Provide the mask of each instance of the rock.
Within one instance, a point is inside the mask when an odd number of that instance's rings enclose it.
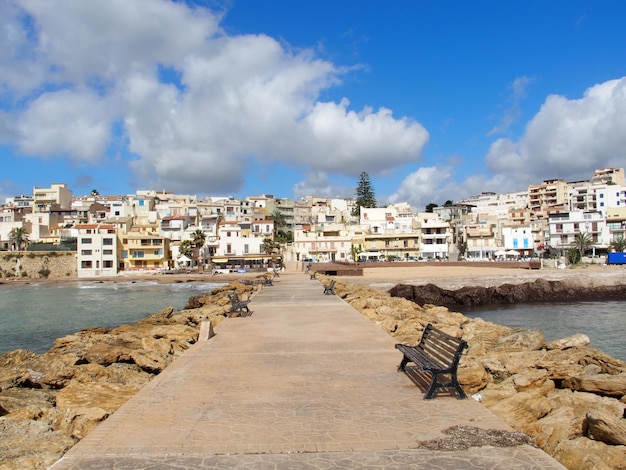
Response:
[[[569,388],[573,390],[594,393],[599,395],[608,396],[619,398],[626,395],[626,373],[616,375],[602,374],[587,374],[576,377],[569,377],[564,379],[562,383],[563,387]]]
[[[589,344],[590,340],[588,336],[583,334],[575,334],[575,335],[565,338],[553,341],[545,345],[548,350],[554,349],[566,349],[574,347],[585,346]]]
[[[455,290],[444,289],[432,284],[417,286],[399,284],[389,291],[392,296],[405,298],[421,305],[438,305],[452,308],[462,306],[471,306],[539,302],[598,300],[604,301],[612,299],[617,300],[626,298],[626,290],[621,286],[612,285],[594,286],[585,286],[572,281],[553,281],[538,279],[532,282],[517,284],[504,284],[494,287],[468,286]]]
[[[541,349],[544,347],[545,343],[543,332],[539,330],[521,330],[499,339],[495,350],[505,350],[509,352],[524,351],[533,351]]]
[[[612,415],[601,410],[586,413],[587,434],[595,440],[604,442],[610,445],[626,445],[626,421],[623,417],[623,413],[618,416]]]
[[[47,423],[35,420],[26,420],[16,421],[0,418],[0,457],[0,467],[4,470],[18,470],[29,469],[36,470],[49,468],[54,463],[70,448],[75,444],[74,440],[61,431],[53,431]]]
[[[622,469],[626,468],[626,450],[621,446],[610,446],[602,442],[595,441],[584,437],[577,437],[570,440],[565,439],[559,442],[552,455],[562,464],[570,470],[609,470]]]

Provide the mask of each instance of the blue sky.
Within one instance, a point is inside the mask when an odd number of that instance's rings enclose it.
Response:
[[[626,1],[485,1],[251,0],[176,2],[161,0],[0,0],[0,198],[31,193],[33,188],[64,182],[79,196],[96,189],[103,194],[128,194],[140,189],[167,190],[185,194],[242,197],[267,193],[296,199],[306,195],[352,197],[360,172],[369,173],[379,203],[408,202],[418,211],[431,202],[440,204],[488,191],[515,192],[546,179],[585,180],[597,168],[626,166]]]

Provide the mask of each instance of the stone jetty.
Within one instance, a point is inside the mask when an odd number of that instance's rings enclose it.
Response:
[[[339,279],[335,287],[336,295],[373,322],[399,342],[416,344],[426,323],[466,340],[470,346],[460,363],[459,378],[466,391],[516,431],[531,437],[534,443],[568,468],[626,468],[624,417],[626,386],[626,364],[589,347],[584,334],[546,344],[539,331],[520,331],[466,317],[441,306],[424,305]],[[261,280],[231,285],[192,299],[181,312],[167,308],[135,324],[112,329],[89,329],[58,340],[49,352],[38,355],[23,350],[0,355],[0,468],[47,468],[148,384],[171,363],[197,344],[203,322],[209,321],[218,334],[230,306],[226,293],[234,287],[242,298],[248,298],[263,288]],[[450,421],[439,437],[414,443],[414,447],[456,458],[465,441],[476,440],[471,449],[495,447],[498,437],[487,433],[497,427],[501,437],[512,438],[516,435],[500,425],[478,430],[468,424],[455,428]],[[458,401],[445,397],[435,401],[438,407],[455,406]],[[301,272],[280,277],[286,282],[289,276],[305,277]],[[532,448],[523,438],[514,444]],[[420,390],[415,390],[415,400],[421,400]],[[319,283],[306,277],[307,282],[319,287]],[[399,373],[393,380],[406,380]],[[354,368],[363,368],[364,364],[355,363]],[[324,276],[318,276],[318,280],[329,282]]]

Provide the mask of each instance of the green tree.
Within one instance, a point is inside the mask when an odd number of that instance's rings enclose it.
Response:
[[[91,196],[99,196],[100,194],[98,190],[96,189],[92,189],[91,194],[90,192]]]
[[[193,244],[191,240],[185,240],[180,243],[179,249],[179,253],[182,257],[182,255],[186,256],[190,258],[193,256]]]
[[[271,238],[264,238],[262,246],[264,253],[268,254],[272,254],[278,246]]]
[[[609,247],[616,252],[622,252],[626,251],[626,239],[622,236],[616,236],[612,242],[610,243]]]
[[[574,241],[568,253],[568,259],[572,264],[576,264],[581,261],[582,257],[593,245],[593,239],[588,233],[578,232],[575,237]],[[577,251],[579,255],[577,255],[571,251]]]
[[[192,234],[191,243],[192,243],[194,247],[199,248],[203,246],[205,242],[206,238],[206,234],[200,229],[196,229]]]
[[[285,216],[279,209],[275,209],[268,218],[274,221],[274,232],[276,240],[283,243],[286,243],[292,240],[292,234],[285,230],[287,227],[287,220]]]
[[[429,213],[433,213],[434,208],[438,207],[438,205],[434,203],[429,203],[425,208],[426,212]]]
[[[9,242],[13,246],[15,250],[20,251],[28,246],[29,240],[29,235],[26,230],[22,227],[16,227],[11,230],[9,234]]]
[[[377,206],[374,190],[369,176],[367,172],[361,172],[356,189],[356,200],[352,215],[356,217],[360,216],[360,208],[373,208]]]

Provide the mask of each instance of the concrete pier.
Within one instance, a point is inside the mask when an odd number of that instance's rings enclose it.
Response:
[[[395,372],[402,356],[394,347],[394,339],[338,297],[323,294],[323,285],[301,272],[286,272],[252,297],[250,317],[227,319],[215,329],[215,336],[199,341],[57,462],[51,469],[182,469],[215,468],[327,469],[340,468],[399,469],[561,469],[565,468],[538,448],[527,445],[504,447],[485,445],[464,448],[444,431],[456,425],[513,433],[512,429],[474,399],[459,400],[442,392],[434,401],[423,401],[423,392],[406,374]],[[429,450],[420,443],[447,438],[453,450]]]

